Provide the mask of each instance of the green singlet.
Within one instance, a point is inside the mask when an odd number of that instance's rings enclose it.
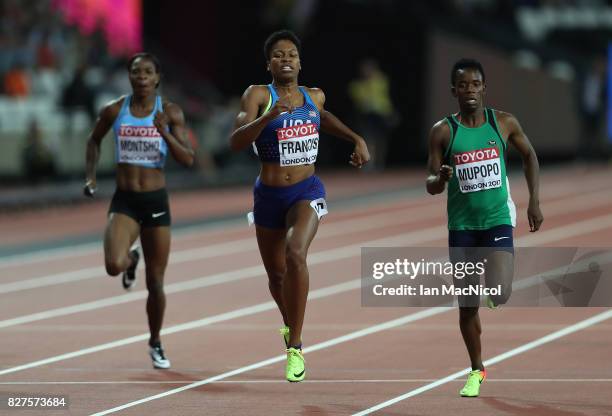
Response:
[[[453,175],[449,182],[447,208],[449,230],[485,230],[500,225],[516,226],[516,213],[515,206],[511,198],[509,185],[506,172],[506,157],[507,145],[501,137],[493,109],[485,108],[485,123],[479,127],[471,128],[462,125],[454,115],[445,118],[451,130],[451,137],[443,162],[453,167]]]

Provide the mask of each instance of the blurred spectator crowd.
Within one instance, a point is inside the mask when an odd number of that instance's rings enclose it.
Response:
[[[51,0],[0,0],[0,124],[0,134],[3,138],[15,136],[32,136],[32,132],[36,131],[36,140],[22,143],[24,154],[45,154],[45,160],[57,157],[65,137],[90,127],[102,100],[126,90],[126,80],[123,64],[123,57],[113,57],[108,54],[103,36],[98,32],[90,36],[82,36],[77,28],[63,23],[61,15],[52,8]],[[38,176],[36,168],[30,163],[24,163],[25,175],[29,177]],[[56,169],[41,169],[47,175],[55,174]],[[40,147],[39,151],[33,152],[32,146]],[[24,155],[23,160],[37,160]]]
[[[66,24],[51,0],[0,0],[0,150],[0,167],[5,164],[1,154],[19,139],[21,175],[33,181],[48,177],[81,174],[85,138],[100,107],[109,100],[131,91],[125,69],[126,56],[112,56],[101,29],[85,37],[77,27]],[[345,10],[373,7],[394,10],[398,7],[431,26],[442,25],[444,20],[452,21],[454,29],[493,43],[499,48],[514,54],[516,66],[540,68],[548,64],[551,74],[575,83],[578,89],[576,96],[577,112],[582,119],[584,140],[592,140],[605,117],[607,84],[603,43],[579,41],[572,47],[573,35],[563,36],[563,16],[579,18],[584,10],[604,16],[611,11],[604,0],[441,0],[437,2],[406,2],[391,0],[372,2],[365,0],[337,0]],[[229,164],[242,166],[255,162],[249,155],[229,155],[227,141],[239,104],[238,92],[220,94],[208,80],[175,72],[170,79],[162,78],[162,94],[181,105],[187,117],[193,146],[198,148],[198,168],[211,179]],[[402,102],[393,96],[402,80],[393,75],[392,63],[385,61],[383,52],[365,49],[353,64],[354,71],[346,81],[344,91],[352,108],[351,124],[372,141],[374,160],[371,168],[384,169],[392,152],[391,140],[408,120],[400,114],[407,111]],[[329,3],[318,0],[269,0],[262,3],[260,21],[269,28],[290,27],[306,40],[316,32],[316,22],[324,16],[320,13]],[[530,36],[533,23],[547,16],[550,23],[544,38]],[[160,52],[155,50],[165,68],[177,71],[186,65],[175,65]],[[608,38],[611,30],[601,20],[596,28]],[[594,144],[584,156],[600,154],[599,145]],[[558,16],[560,24],[551,24],[551,16]],[[3,170],[0,175],[11,175],[13,171]],[[181,83],[171,83],[172,79],[180,79]],[[591,47],[586,55],[584,45]]]
[[[125,90],[126,84],[125,77],[118,76],[117,71],[123,68],[123,57],[113,57],[108,54],[103,36],[98,32],[91,36],[82,36],[77,28],[64,24],[59,13],[52,9],[50,1],[30,0],[0,0],[0,73],[3,79],[1,93],[6,96],[18,98],[38,97],[48,99],[67,107],[81,105],[87,109],[87,114],[91,117],[91,93],[83,95],[82,102],[78,102],[81,95],[76,93],[85,89],[97,91],[101,89],[111,94]]]
[[[106,102],[131,91],[125,66],[128,56],[114,56],[109,53],[102,31],[98,30],[91,35],[83,35],[76,26],[67,25],[51,0],[0,0],[0,148],[10,141],[20,140],[22,168],[19,176],[34,182],[53,178],[64,171],[64,176],[74,176],[80,173],[80,159],[84,158],[82,146],[99,110]],[[200,166],[207,174],[214,175],[218,165],[225,162],[227,151],[226,140],[239,104],[235,98],[223,99],[217,94],[209,94],[208,102],[202,95],[191,94],[164,79],[160,93],[171,100],[175,100],[183,107],[191,127],[190,138],[194,147],[200,147],[200,138],[204,135],[209,138],[200,150]],[[15,176],[9,171],[8,176]]]

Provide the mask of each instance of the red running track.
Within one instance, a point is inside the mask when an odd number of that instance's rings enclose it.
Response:
[[[141,269],[137,288],[126,294],[118,281],[104,276],[100,244],[0,258],[0,395],[69,395],[70,409],[52,411],[0,410],[0,414],[39,415],[119,413],[129,415],[353,415],[405,394],[410,395],[374,414],[399,415],[612,415],[612,348],[612,315],[609,308],[508,308],[497,311],[482,310],[484,359],[492,359],[521,347],[519,352],[488,366],[489,379],[482,386],[480,399],[460,399],[457,393],[465,377],[444,381],[469,363],[458,328],[456,309],[394,308],[362,308],[359,287],[361,245],[444,246],[446,242],[444,196],[432,197],[424,193],[422,172],[396,172],[383,175],[340,176],[325,178],[332,210],[323,223],[309,255],[311,288],[304,333],[308,378],[304,383],[290,384],[283,380],[283,345],[277,330],[281,321],[269,295],[252,228],[243,219],[183,228],[174,232],[171,260],[166,277],[168,304],[163,342],[174,367],[168,371],[152,370],[146,350],[147,332]],[[609,246],[612,227],[612,187],[609,169],[572,166],[542,174],[542,208],[546,218],[541,232],[529,235],[525,217],[527,190],[520,175],[510,179],[519,217],[515,237],[517,246]],[[103,231],[106,201],[92,204],[0,218],[1,246],[35,243]],[[248,211],[250,191],[245,189],[172,195],[172,204],[175,223]],[[352,202],[333,203],[334,199],[350,198]]]

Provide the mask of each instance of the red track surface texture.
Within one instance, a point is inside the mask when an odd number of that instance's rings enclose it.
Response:
[[[304,383],[290,384],[283,380],[283,345],[277,330],[281,322],[270,297],[252,229],[243,220],[185,228],[174,233],[171,258],[166,277],[168,304],[162,340],[174,367],[167,371],[152,370],[148,355],[142,267],[137,288],[126,294],[117,281],[103,275],[101,244],[0,259],[0,395],[33,396],[55,394],[69,396],[70,408],[56,411],[0,409],[5,415],[87,415],[91,414],[162,415],[336,415],[364,414],[405,415],[534,415],[551,416],[612,415],[612,312],[602,308],[508,308],[497,311],[482,310],[484,358],[492,361],[478,399],[460,399],[457,393],[466,377],[456,374],[469,364],[458,327],[457,309],[395,308],[362,308],[359,288],[360,246],[446,246],[445,197],[425,195],[422,173],[399,172],[394,174],[325,177],[330,200],[353,196],[369,197],[331,206],[309,253],[311,287],[304,332],[308,378]],[[510,180],[519,218],[515,236],[516,246],[610,246],[612,227],[612,190],[611,169],[568,167],[543,173],[541,204],[546,219],[540,232],[530,235],[526,221],[527,190],[520,175]],[[64,208],[0,218],[0,248],[103,232],[106,201],[73,208]],[[250,208],[250,189],[172,195],[174,222],[245,212]],[[401,194],[388,192],[402,188],[418,190]]]

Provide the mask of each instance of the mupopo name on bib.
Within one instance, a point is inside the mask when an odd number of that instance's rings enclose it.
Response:
[[[496,147],[487,148],[453,154],[455,164],[457,177],[459,184],[459,188],[462,193],[467,193],[490,189],[498,188],[502,186],[501,179],[501,167],[499,151]]]
[[[293,166],[311,164],[315,163],[317,158],[319,134],[315,124],[311,123],[306,123],[282,128],[276,130],[277,134],[279,150],[279,160],[281,166]]]
[[[146,126],[137,126],[121,125],[119,129],[118,140],[119,140],[118,159],[118,163],[157,163],[161,161],[162,155],[160,150],[163,139],[156,127]]]

